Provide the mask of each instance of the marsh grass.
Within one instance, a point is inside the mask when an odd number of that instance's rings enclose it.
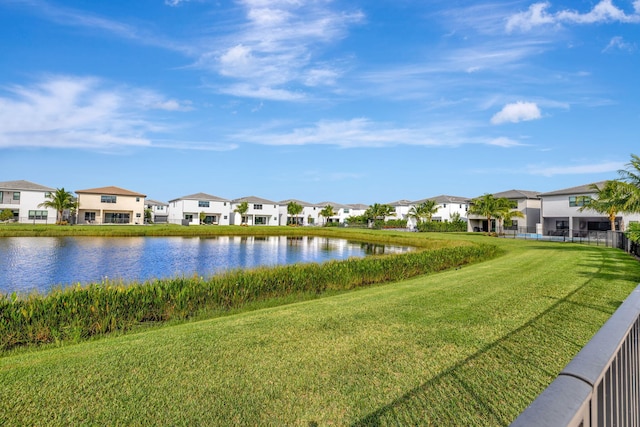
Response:
[[[0,350],[7,350],[17,346],[81,341],[95,336],[130,330],[142,324],[211,316],[245,307],[257,302],[281,299],[305,300],[311,295],[318,295],[394,281],[455,267],[495,256],[497,249],[490,245],[452,245],[448,242],[440,242],[439,246],[450,246],[439,249],[425,249],[408,254],[359,258],[322,263],[299,264],[247,270],[235,270],[207,277],[198,276],[151,280],[141,283],[125,283],[106,279],[99,283],[55,289],[44,295],[33,293],[25,296],[0,294]],[[435,246],[437,242],[422,239],[421,246]],[[390,237],[379,235],[378,241]]]
[[[0,417],[6,425],[320,425],[382,426],[393,425],[453,425],[486,426],[508,425],[544,388],[609,317],[640,280],[640,264],[621,251],[597,247],[459,236],[463,239],[492,242],[505,254],[483,262],[380,286],[364,288],[324,298],[73,345],[0,357]]]

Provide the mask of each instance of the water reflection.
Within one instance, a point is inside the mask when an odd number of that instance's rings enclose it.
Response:
[[[386,245],[366,244],[339,239],[299,236],[295,237],[277,236],[264,237],[242,236],[220,236],[214,237],[130,237],[123,238],[107,237],[22,237],[0,238],[0,293],[46,291],[53,286],[80,283],[98,282],[106,278],[123,280],[127,282],[196,274],[205,276],[228,269],[308,262],[316,262],[375,254],[405,252],[410,248]]]

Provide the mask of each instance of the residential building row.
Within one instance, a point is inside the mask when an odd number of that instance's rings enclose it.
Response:
[[[184,196],[165,202],[150,199],[144,194],[113,186],[75,191],[78,207],[72,219],[67,211],[64,219],[77,224],[143,224],[149,220],[155,223],[231,225],[254,225],[273,226],[293,223],[303,226],[322,225],[327,222],[344,224],[349,217],[363,215],[369,206],[362,204],[342,204],[329,201],[314,203],[293,199],[274,201],[254,196],[249,196],[231,200],[202,192]],[[545,193],[520,190],[510,190],[492,194],[496,198],[506,198],[513,202],[514,209],[521,213],[520,217],[514,219],[508,228],[520,232],[547,235],[579,235],[594,231],[610,230],[611,226],[608,216],[580,208],[595,194],[592,183]],[[14,221],[25,223],[55,223],[57,214],[55,210],[43,206],[49,195],[57,189],[23,180],[0,182],[0,212],[8,210],[12,212]],[[495,230],[497,225],[494,219],[489,224],[486,218],[467,214],[473,199],[446,195],[442,195],[416,201],[402,200],[386,203],[395,209],[395,215],[387,219],[407,219],[407,228],[416,228],[416,221],[410,214],[412,208],[428,200],[435,200],[438,208],[431,220],[446,222],[459,218],[467,222],[467,231],[482,231]],[[640,214],[627,214],[619,213],[615,220],[616,231],[624,231],[630,223],[640,221]],[[287,207],[291,201],[303,206],[302,212],[294,217],[288,214]],[[334,215],[324,218],[321,213],[326,206],[332,206]],[[243,214],[238,213],[238,207],[246,202],[248,210]],[[601,186],[605,181],[594,184]]]

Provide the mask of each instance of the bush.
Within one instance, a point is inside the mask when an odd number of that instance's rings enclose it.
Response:
[[[467,224],[465,221],[443,222],[438,222],[432,221],[430,222],[424,222],[417,225],[418,231],[423,232],[467,232]]]
[[[373,284],[400,280],[422,274],[430,273],[489,258],[497,254],[497,247],[489,245],[469,245],[411,252],[405,254],[359,258],[323,263],[298,264],[249,270],[238,270],[208,277],[193,276],[128,284],[106,280],[100,283],[55,290],[46,295],[32,294],[24,298],[0,294],[0,350],[6,350],[16,346],[64,341],[76,341],[116,331],[126,331],[145,322],[157,322],[175,319],[186,319],[204,313],[212,313],[241,308],[250,303],[276,298],[323,294],[328,291],[348,290]]]

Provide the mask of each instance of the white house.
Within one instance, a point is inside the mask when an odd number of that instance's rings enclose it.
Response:
[[[287,225],[291,222],[301,226],[311,226],[319,224],[319,213],[322,208],[315,204],[295,199],[288,199],[279,202],[280,217],[279,221],[280,225]],[[291,201],[303,207],[302,212],[294,218],[291,218],[288,212],[288,205]]]
[[[146,199],[146,203],[145,208],[151,210],[151,221],[156,224],[168,223],[168,210],[169,204],[159,201],[151,199]]]
[[[174,224],[191,224],[196,225],[200,223],[218,225],[229,225],[231,222],[231,200],[200,192],[195,194],[185,196],[175,199],[169,201],[168,210],[168,222]]]
[[[593,186],[603,187],[605,181],[593,183],[559,190],[540,194],[542,202],[542,235],[561,235],[575,237],[586,237],[590,231],[606,231],[611,229],[611,224],[608,215],[589,210],[580,211],[581,207],[591,198],[596,197],[597,193]],[[626,214],[620,213],[616,215],[615,224],[616,231],[625,231],[630,222],[640,222],[640,214]]]
[[[346,218],[353,216],[352,210],[353,208],[349,205],[347,205],[329,201],[319,202],[316,206],[317,206],[321,212],[323,210],[328,206],[331,206],[333,209],[334,215],[327,218],[323,217],[319,219],[321,225],[328,223],[344,223]]]
[[[25,223],[34,223],[43,224],[56,222],[57,212],[53,209],[42,207],[40,205],[49,199],[46,197],[57,190],[56,189],[23,180],[12,181],[0,182],[0,212],[8,210],[13,213],[13,219],[18,222]]]
[[[436,203],[437,209],[431,219],[437,222],[449,222],[453,220],[454,216],[459,215],[460,219],[467,221],[467,213],[470,202],[468,198],[456,196],[444,195],[437,196],[410,202],[409,211],[411,211],[411,208],[419,206],[419,205],[428,201],[433,201]],[[408,217],[407,228],[413,228],[416,226],[416,219]]]
[[[409,212],[414,204],[410,201],[404,199],[393,202],[386,204],[392,206],[395,210],[395,216],[385,218],[386,220],[393,219],[403,220],[407,220],[407,226],[409,226]]]
[[[278,226],[280,215],[280,204],[277,202],[253,196],[248,196],[242,198],[236,199],[231,202],[231,210],[230,212],[231,224],[238,225],[246,224],[247,225],[261,225]],[[236,211],[239,205],[244,202],[247,202],[248,209],[246,213],[242,215]]]

